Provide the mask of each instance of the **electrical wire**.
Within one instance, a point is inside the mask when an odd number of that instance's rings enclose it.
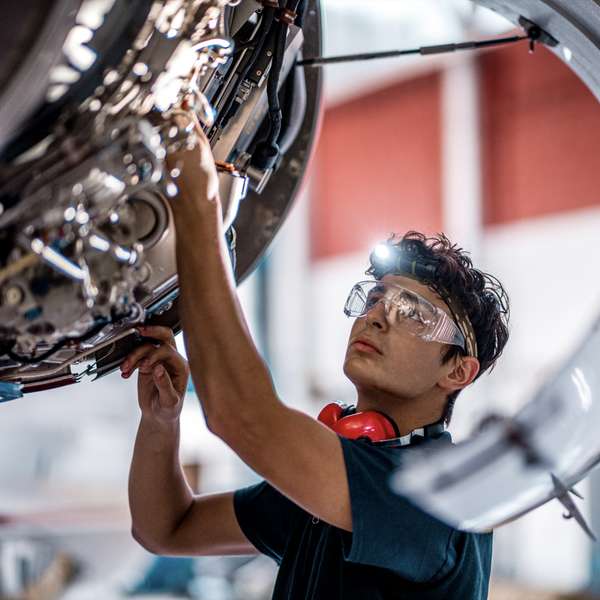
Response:
[[[328,57],[321,57],[307,58],[296,62],[297,66],[317,67],[321,65],[353,62],[410,55],[420,55],[425,56],[446,53],[463,50],[471,50],[514,43],[526,40],[529,40],[532,44],[538,39],[532,29],[527,35],[514,36],[485,40],[427,46],[412,49],[396,50],[366,53],[343,55]],[[530,45],[530,50],[534,47]]]
[[[257,37],[252,53],[241,73],[238,79],[240,83],[238,86],[247,78],[248,74],[260,56],[262,50],[274,23],[275,15],[275,8],[265,7],[263,10],[263,21],[256,35]],[[237,94],[231,94],[228,100],[223,108],[220,112],[219,127],[224,128],[231,117],[233,107],[236,100]]]
[[[280,15],[278,25],[274,32],[274,42],[273,59],[267,84],[267,93],[269,109],[269,130],[267,136],[260,142],[255,151],[254,164],[261,169],[273,168],[280,156],[280,150],[278,143],[281,132],[283,116],[279,100],[279,83],[284,56],[289,22],[295,17],[301,0],[289,0],[286,4],[285,0],[280,0]]]
[[[64,338],[58,342],[51,348],[38,356],[26,356],[17,354],[11,350],[8,350],[4,353],[11,359],[22,364],[37,364],[45,360],[63,348],[66,344],[71,342],[76,343],[84,342],[94,336],[101,331],[103,327],[111,322],[109,319],[101,319],[86,333],[78,337],[70,337]]]

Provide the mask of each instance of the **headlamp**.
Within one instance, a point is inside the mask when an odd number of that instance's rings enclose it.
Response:
[[[410,246],[400,248],[397,244],[381,243],[375,246],[370,256],[370,261],[373,267],[372,271],[375,278],[380,279],[386,274],[406,274],[420,280],[425,283],[429,282],[434,283],[437,269],[437,264],[436,262],[419,256],[411,250]]]

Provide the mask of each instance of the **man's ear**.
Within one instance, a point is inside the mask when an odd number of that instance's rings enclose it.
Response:
[[[460,356],[459,354],[454,362],[454,367],[438,381],[438,385],[449,393],[466,387],[475,379],[480,369],[480,364],[477,358],[469,356]]]

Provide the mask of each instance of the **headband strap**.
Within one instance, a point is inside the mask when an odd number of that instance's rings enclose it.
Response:
[[[465,339],[466,345],[466,350],[468,355],[477,358],[478,356],[478,349],[474,330],[472,325],[468,316],[460,304],[453,298],[449,295],[443,295],[442,297],[452,312],[454,319]]]

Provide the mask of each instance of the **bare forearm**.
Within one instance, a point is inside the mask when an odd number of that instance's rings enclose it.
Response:
[[[161,545],[165,544],[169,537],[175,530],[192,504],[193,496],[184,476],[179,460],[179,423],[167,427],[143,418],[140,424],[135,443],[129,479],[129,499],[134,536],[149,549],[160,551]]]
[[[269,402],[277,401],[267,369],[252,340],[239,304],[224,245],[219,206],[210,204],[200,207],[191,205],[176,207],[177,253],[179,280],[181,290],[180,311],[192,375],[209,424],[212,418],[219,421],[234,413],[243,419],[242,411],[255,412],[267,407]]]

